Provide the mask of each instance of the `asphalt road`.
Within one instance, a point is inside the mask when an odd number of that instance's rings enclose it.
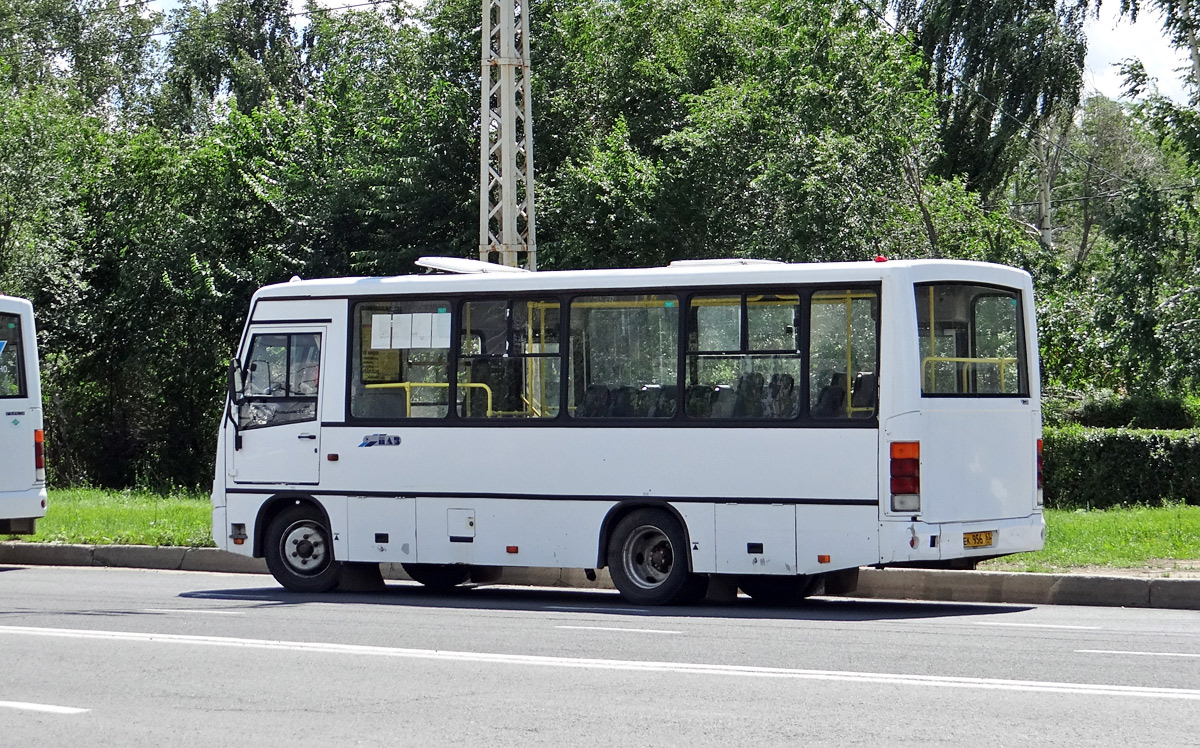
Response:
[[[15,746],[403,746],[407,745],[870,746],[1200,746],[1200,611],[821,599],[787,611],[754,607],[746,598],[721,606],[647,610],[630,607],[609,591],[485,587],[437,597],[406,583],[392,583],[384,593],[307,596],[285,592],[263,576],[80,567],[0,567],[0,742]]]

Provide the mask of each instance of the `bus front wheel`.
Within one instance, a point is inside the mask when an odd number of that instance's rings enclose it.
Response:
[[[607,560],[612,581],[626,602],[643,605],[663,605],[693,601],[702,583],[707,587],[707,580],[689,572],[686,539],[683,529],[677,519],[667,511],[655,508],[647,508],[634,511],[620,521],[613,531],[608,548]]]
[[[283,510],[268,525],[265,555],[268,568],[277,581],[288,590],[307,593],[326,592],[336,587],[340,580],[342,564],[334,560],[332,536],[320,512],[314,507],[304,504],[296,504]]]

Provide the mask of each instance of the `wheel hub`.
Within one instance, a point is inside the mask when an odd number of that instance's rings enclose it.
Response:
[[[661,585],[670,575],[674,567],[673,548],[670,540],[659,528],[648,525],[639,528],[629,535],[623,549],[623,559],[626,574],[634,584],[644,589],[653,589]]]
[[[306,520],[292,525],[284,532],[282,542],[282,556],[295,573],[306,575],[317,575],[328,565],[329,556],[326,542],[322,532]]]
[[[665,573],[670,570],[672,563],[672,557],[670,545],[665,544],[660,544],[651,551],[649,564],[652,568],[661,573]]]

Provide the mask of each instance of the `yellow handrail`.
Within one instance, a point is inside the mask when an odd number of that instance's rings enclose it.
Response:
[[[922,359],[922,371],[924,376],[925,369],[929,367],[930,382],[933,383],[933,364],[946,362],[955,363],[996,365],[998,367],[1000,392],[1004,392],[1005,379],[1004,367],[1009,364],[1016,364],[1018,359],[1014,357],[951,357],[929,356]],[[964,367],[962,373],[962,392],[968,391],[967,384],[967,376],[970,368]]]
[[[449,383],[400,382],[396,383],[368,384],[364,386],[368,389],[404,389],[406,394],[406,416],[411,418],[412,398],[412,389],[419,388],[440,389],[449,387]],[[491,417],[497,413],[493,409],[493,399],[492,392],[489,386],[483,383],[458,383],[457,387],[472,389],[482,389],[486,392],[487,402],[487,416]]]

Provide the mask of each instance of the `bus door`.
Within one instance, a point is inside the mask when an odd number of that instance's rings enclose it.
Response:
[[[269,326],[251,326],[250,336],[240,357],[240,393],[225,423],[227,450],[227,470],[233,482],[243,484],[317,484],[319,477],[322,347],[326,334],[325,327]]]
[[[1035,353],[1027,341],[1023,312],[1029,298],[1019,289],[968,283],[925,283],[916,286],[922,405],[919,417],[919,482],[922,519],[937,523],[1029,516],[1036,508],[1036,447],[1040,424],[1036,394],[1031,388],[1030,371],[1037,372]]]
[[[0,495],[9,492],[30,492],[39,481],[35,442],[36,432],[42,428],[40,394],[31,305],[26,301],[9,297],[0,297],[0,420]],[[15,516],[5,507],[0,507],[0,516]]]

